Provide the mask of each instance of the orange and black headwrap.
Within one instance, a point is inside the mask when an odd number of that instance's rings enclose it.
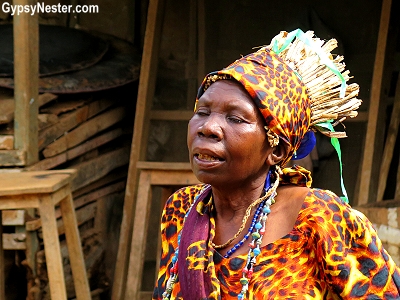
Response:
[[[310,103],[306,88],[297,74],[271,50],[264,48],[254,53],[248,55],[237,60],[227,67],[219,71],[213,72],[207,75],[199,89],[197,98],[198,100],[208,87],[208,86],[217,80],[224,79],[233,79],[242,84],[256,104],[264,118],[267,126],[271,131],[278,135],[279,139],[284,142],[289,146],[289,152],[286,158],[280,163],[283,165],[291,158],[293,154],[300,146],[302,140],[309,129],[311,117]]]

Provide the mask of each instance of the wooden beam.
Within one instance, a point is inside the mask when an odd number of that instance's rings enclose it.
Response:
[[[133,218],[138,177],[138,171],[136,167],[137,160],[145,160],[145,154],[147,142],[147,138],[149,123],[149,113],[154,94],[157,70],[159,48],[161,37],[161,31],[163,20],[164,8],[165,0],[150,0],[148,8],[147,21],[141,65],[141,69],[139,81],[139,85],[135,115],[134,129],[126,189],[120,235],[118,252],[112,288],[111,300],[120,300],[124,299],[131,241],[132,238]]]
[[[44,149],[42,153],[46,158],[54,156],[63,152],[82,143],[91,137],[113,125],[123,120],[126,112],[124,107],[117,107],[117,108],[107,111],[83,123],[74,129],[64,135],[49,145]]]
[[[106,175],[111,171],[117,168],[129,163],[129,147],[125,147],[104,154],[88,161],[72,166],[73,168],[77,170],[77,175],[72,182],[72,191],[74,191],[96,181]]]
[[[164,120],[183,121],[187,121],[191,119],[194,113],[193,110],[154,110],[150,112],[150,119],[155,120]],[[194,98],[193,100],[193,107],[194,105]]]
[[[39,132],[39,150],[41,150],[68,131],[108,108],[113,105],[113,101],[109,99],[102,99],[90,103],[71,112],[67,113],[59,118],[59,122]]]
[[[382,157],[382,162],[380,168],[380,172],[377,197],[376,201],[378,202],[383,201],[384,192],[387,184],[387,180],[391,163],[392,162],[393,154],[398,133],[400,118],[400,75],[397,82],[393,108],[389,126],[387,131],[387,135],[384,149]]]
[[[197,50],[198,56],[197,79],[197,86],[201,85],[202,81],[206,74],[206,60],[205,56],[206,52],[206,32],[205,9],[205,5],[204,0],[197,0],[198,8],[198,24],[197,28],[198,36],[198,45]],[[194,103],[191,104],[194,106]]]
[[[23,150],[0,150],[0,166],[22,166],[26,165],[26,152]]]
[[[356,205],[360,205],[368,203],[370,194],[370,187],[372,171],[374,156],[376,131],[378,123],[378,114],[380,102],[382,81],[386,50],[387,39],[390,19],[391,4],[393,0],[383,0],[381,13],[380,26],[378,37],[375,59],[372,81],[370,101],[368,115],[368,119],[365,143],[361,171],[361,175],[359,193]]]
[[[37,118],[38,112],[38,89],[39,61],[38,14],[24,14],[15,15],[13,19],[13,29],[14,41],[14,83],[15,87],[14,91],[15,105],[15,119],[14,123],[15,135],[15,143],[14,148],[26,152],[26,159],[25,163],[28,165],[38,161],[38,122]],[[13,5],[19,6],[32,5],[36,5],[36,0],[14,0]]]
[[[0,214],[0,298],[1,300],[5,300],[5,274],[4,265],[5,267],[4,261],[5,263],[4,257],[3,240],[2,235],[3,237],[2,215],[2,214]]]
[[[25,225],[25,210],[3,210],[2,212],[1,210],[2,218],[2,225],[5,226],[21,226]]]
[[[3,238],[3,249],[6,250],[26,250],[26,242],[25,244],[26,238],[26,234],[24,233],[3,233],[2,240]]]
[[[176,162],[156,162],[141,161],[137,162],[137,168],[143,170],[143,169],[154,170],[184,170],[191,171],[191,167],[190,163]]]
[[[116,128],[116,129],[109,131],[86,142],[74,148],[70,149],[65,152],[49,158],[44,159],[26,168],[26,170],[46,170],[51,169],[79,156],[92,150],[100,146],[109,142],[123,134],[123,130],[120,128]]]
[[[14,135],[0,135],[0,150],[12,150],[14,146]]]

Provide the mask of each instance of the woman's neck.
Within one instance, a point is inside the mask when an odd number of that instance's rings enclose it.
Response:
[[[240,187],[234,188],[234,187],[222,190],[214,187],[212,188],[213,200],[215,211],[215,217],[217,221],[222,220],[237,223],[234,221],[241,222],[245,213],[247,208],[257,199],[262,196],[264,185],[264,181],[250,186],[246,188]]]

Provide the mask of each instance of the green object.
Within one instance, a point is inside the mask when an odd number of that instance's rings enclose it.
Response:
[[[331,137],[331,143],[336,151],[338,156],[340,167],[341,188],[342,190],[343,196],[341,197],[340,198],[347,203],[349,203],[349,201],[348,197],[344,183],[343,176],[343,169],[341,155],[341,151],[340,144],[338,138],[334,137]],[[330,121],[320,123],[316,124],[316,127],[319,127],[325,129],[320,131],[326,131],[335,132],[335,131]]]

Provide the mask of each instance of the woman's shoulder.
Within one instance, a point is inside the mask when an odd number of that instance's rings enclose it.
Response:
[[[180,188],[171,195],[166,202],[163,213],[163,220],[169,220],[173,218],[183,219],[184,215],[191,205],[195,200],[196,196],[199,195],[206,185],[204,184],[198,184],[196,185],[188,186]]]
[[[333,192],[328,190],[318,189],[312,188],[309,192],[304,202],[301,214],[302,218],[301,219],[309,224],[313,224],[314,229],[320,232],[324,230],[328,232],[337,231],[350,233],[356,236],[361,235],[367,224],[368,220],[363,214],[353,208]]]
[[[336,212],[342,210],[347,210],[351,208],[348,204],[333,192],[329,190],[322,189],[316,188],[310,188],[308,193],[304,201],[306,205],[311,208],[315,208],[314,211],[317,211],[316,208],[319,210]]]

